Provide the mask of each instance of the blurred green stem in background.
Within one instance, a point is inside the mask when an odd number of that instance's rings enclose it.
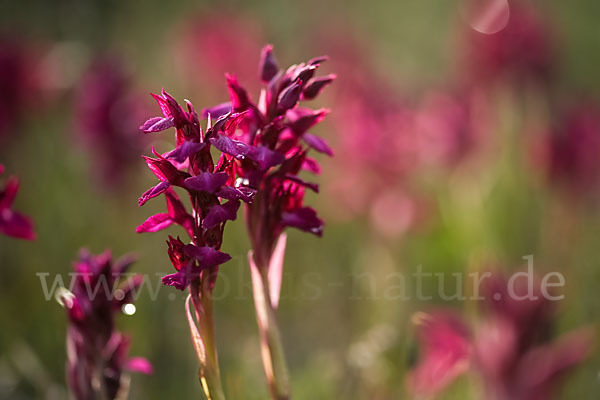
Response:
[[[212,298],[210,286],[210,276],[201,276],[198,280],[192,283],[190,287],[190,294],[186,301],[186,312],[190,329],[190,333],[200,364],[200,381],[207,400],[224,400],[225,398],[221,382],[220,372],[217,353],[214,338],[214,329],[212,307]],[[197,325],[190,311],[189,304],[190,297],[193,303],[195,310]]]
[[[279,328],[276,319],[275,310],[272,304],[269,288],[268,268],[256,265],[252,251],[250,251],[248,255],[251,273],[256,316],[261,338],[261,353],[267,381],[271,395],[274,400],[286,400],[290,398],[290,381],[289,374]]]

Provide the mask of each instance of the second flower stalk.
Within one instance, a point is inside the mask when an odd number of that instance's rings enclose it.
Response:
[[[204,110],[201,115],[208,119],[206,132],[201,129],[198,117],[190,101],[185,111],[167,92],[155,96],[164,116],[149,119],[141,128],[146,133],[162,131],[174,127],[176,131],[176,149],[163,154],[153,151],[155,158],[145,157],[148,165],[161,182],[144,193],[139,201],[140,205],[162,193],[166,197],[168,213],[155,214],[138,227],[138,232],[155,232],[174,224],[184,229],[191,239],[189,245],[169,235],[168,252],[176,273],[163,277],[163,283],[189,292],[185,307],[192,340],[200,365],[200,379],[204,393],[209,400],[220,400],[224,398],[215,340],[212,303],[212,292],[218,276],[219,266],[230,259],[229,255],[220,251],[226,222],[235,219],[242,200],[246,205],[246,221],[252,249],[249,258],[256,314],[261,340],[261,354],[271,396],[276,400],[291,398],[290,379],[279,328],[276,319],[286,242],[285,228],[292,227],[321,236],[324,224],[313,209],[303,205],[305,189],[318,192],[318,185],[304,180],[298,176],[301,171],[319,173],[321,168],[317,161],[306,154],[312,149],[330,156],[334,155],[325,140],[308,132],[328,114],[328,109],[313,110],[299,105],[302,101],[314,99],[336,76],[314,77],[316,70],[327,58],[322,56],[280,71],[269,45],[262,50],[259,71],[264,86],[256,104],[233,75],[226,75],[230,101]],[[193,212],[188,212],[171,187],[183,188],[189,196]],[[212,146],[221,152],[217,162],[213,162]]]

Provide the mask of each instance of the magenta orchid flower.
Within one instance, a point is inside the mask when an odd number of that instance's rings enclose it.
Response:
[[[208,115],[208,128],[203,132],[194,106],[187,100],[185,111],[175,99],[163,90],[161,95],[153,95],[163,115],[149,119],[139,128],[146,133],[160,132],[171,128],[175,129],[176,148],[161,155],[153,149],[153,157],[144,157],[149,168],[160,182],[142,194],[139,200],[140,207],[155,196],[164,195],[167,205],[167,212],[151,216],[136,229],[138,233],[159,231],[173,225],[179,225],[189,237],[189,242],[170,236],[167,242],[169,258],[176,272],[163,277],[161,282],[180,290],[189,290],[186,309],[191,336],[201,367],[201,377],[203,389],[208,398],[216,400],[224,398],[214,340],[214,330],[212,316],[212,293],[218,274],[219,266],[232,258],[221,250],[224,230],[227,221],[235,220],[242,201],[252,203],[256,190],[240,183],[237,179],[235,159],[230,153],[251,158],[258,157],[262,162],[271,163],[259,148],[229,139],[243,120],[244,113],[226,112],[214,116]],[[174,187],[185,191],[191,204],[191,213],[186,207],[175,192]],[[224,151],[215,162],[211,153],[212,147]],[[195,316],[190,312],[189,300],[194,306]]]
[[[256,192],[254,201],[247,204],[246,223],[252,246],[249,258],[251,268],[257,317],[261,333],[263,362],[271,394],[274,399],[286,399],[290,397],[289,378],[279,331],[274,313],[278,303],[286,236],[282,233],[289,226],[321,237],[324,224],[314,209],[303,204],[306,190],[318,192],[319,186],[300,177],[302,171],[317,173],[321,170],[318,162],[307,154],[312,151],[333,157],[333,152],[326,140],[310,132],[330,112],[325,109],[314,110],[304,106],[304,101],[314,98],[335,79],[335,75],[320,77],[315,76],[317,69],[328,57],[319,57],[283,70],[279,68],[270,44],[262,49],[259,65],[259,76],[264,86],[256,103],[234,75],[226,75],[230,101],[205,110],[203,114],[215,117],[229,112],[240,114],[240,119],[236,129],[230,129],[210,138],[209,142],[231,158],[240,185]]]
[[[215,277],[219,265],[229,260],[230,256],[220,251],[226,221],[235,220],[241,201],[251,202],[255,191],[246,187],[235,186],[235,172],[232,158],[224,153],[215,164],[210,151],[211,146],[230,132],[235,130],[240,121],[240,114],[227,114],[220,117],[212,126],[210,120],[206,133],[201,129],[197,115],[191,103],[187,102],[187,112],[164,90],[161,95],[153,95],[163,112],[163,116],[149,119],[140,127],[146,133],[162,131],[174,127],[176,131],[176,148],[161,155],[154,150],[154,157],[144,157],[149,168],[159,180],[158,184],[142,194],[139,200],[140,207],[152,198],[164,194],[167,204],[168,212],[151,216],[136,229],[138,233],[159,231],[173,224],[181,226],[190,237],[192,243],[184,244],[180,239],[168,238],[169,255],[177,273],[163,278],[165,284],[184,290],[204,272]],[[177,187],[187,191],[192,206],[191,215],[172,188]]]
[[[82,249],[78,260],[74,265],[75,274],[72,292],[65,291],[58,297],[66,309],[69,320],[67,332],[67,377],[70,388],[76,400],[116,399],[126,398],[129,384],[125,378],[126,372],[139,372],[150,375],[153,371],[152,367],[146,359],[139,357],[130,358],[128,354],[130,345],[130,337],[116,330],[114,317],[134,301],[136,292],[141,283],[141,276],[124,276],[133,261],[131,257],[125,257],[115,262],[112,261],[110,252],[95,256]]]
[[[460,375],[470,369],[481,376],[485,385],[485,398],[496,400],[547,400],[555,398],[556,389],[565,375],[588,357],[592,346],[592,333],[585,328],[568,333],[554,340],[548,339],[547,334],[555,317],[554,305],[539,290],[540,286],[535,284],[531,299],[521,299],[511,296],[506,280],[496,273],[487,281],[482,294],[485,298],[485,312],[472,330],[466,322],[444,311],[428,314],[418,314],[419,338],[424,352],[420,361],[409,376],[408,385],[413,393],[420,396],[436,395]],[[527,295],[529,288],[520,281],[513,292],[517,296]]]
[[[29,240],[35,240],[35,233],[33,223],[30,218],[20,213],[13,210],[12,206],[18,192],[19,184],[17,177],[10,177],[6,182],[4,188],[0,190],[0,233],[17,238]],[[4,171],[4,166],[0,163],[0,176]]]

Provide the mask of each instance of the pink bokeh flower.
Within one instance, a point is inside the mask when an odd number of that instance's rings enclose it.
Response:
[[[585,101],[570,107],[564,112],[558,115],[554,122],[534,143],[532,150],[535,164],[541,169],[549,183],[563,189],[573,195],[579,195],[596,193],[600,187],[600,168],[597,162],[600,152],[600,106],[592,101]]]
[[[140,102],[138,93],[133,84],[131,75],[126,68],[117,58],[107,56],[94,59],[77,85],[74,97],[74,128],[80,141],[90,155],[92,173],[99,179],[104,188],[118,188],[126,178],[127,174],[136,163],[140,152],[144,145],[144,140],[140,137],[138,129],[139,121],[146,115],[147,109],[143,102]]]
[[[176,66],[186,78],[186,84],[198,95],[206,95],[207,91],[215,95],[223,93],[222,79],[225,72],[236,71],[236,75],[244,82],[252,82],[257,73],[256,64],[252,62],[260,50],[264,41],[261,27],[251,18],[235,10],[221,9],[216,12],[199,13],[187,18],[174,34],[177,44],[173,49],[175,54]]]
[[[39,60],[40,56],[35,50],[32,44],[20,38],[5,36],[0,38],[0,91],[2,95],[0,99],[0,143],[4,144],[18,135],[15,131],[26,116],[29,108],[38,104],[39,95],[42,88],[42,79],[41,66]]]
[[[461,374],[469,369],[483,378],[485,398],[496,400],[546,400],[555,398],[556,390],[564,376],[588,357],[591,350],[593,336],[589,329],[583,328],[563,335],[553,340],[547,335],[556,317],[555,304],[541,293],[539,281],[531,286],[522,280],[515,280],[511,290],[507,280],[497,272],[484,282],[481,295],[485,298],[482,315],[470,329],[467,322],[446,311],[437,311],[431,314],[418,314],[419,340],[423,348],[423,354],[407,380],[409,388],[415,395],[430,396],[440,392]]]
[[[554,33],[541,11],[532,6],[516,1],[511,1],[509,18],[507,26],[496,33],[488,34],[481,33],[470,28],[465,32],[462,45],[464,54],[464,58],[462,67],[465,72],[464,77],[466,81],[478,85],[486,86],[498,82],[513,82],[518,85],[529,82],[540,84],[547,84],[554,74],[556,65],[554,42]]]

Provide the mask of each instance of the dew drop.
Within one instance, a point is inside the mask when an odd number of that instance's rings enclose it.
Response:
[[[133,304],[129,303],[122,305],[122,312],[126,315],[130,315],[128,316],[134,315],[136,311],[136,306]]]

